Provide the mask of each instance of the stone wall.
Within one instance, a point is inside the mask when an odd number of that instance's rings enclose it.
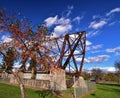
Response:
[[[25,86],[39,89],[50,89],[50,81],[48,80],[39,80],[27,79],[23,79],[23,84],[24,82]]]
[[[36,76],[36,78],[34,79],[41,80],[50,80],[50,74],[37,73]],[[31,79],[31,73],[24,73],[23,76],[24,79]]]
[[[54,73],[51,74],[51,87],[54,88],[56,89],[54,90],[66,90],[67,86],[66,85],[66,75],[64,70],[62,69],[58,69],[60,68],[56,69],[55,69]]]
[[[36,79],[31,79],[31,73],[21,73],[19,74],[25,86],[36,88],[41,89],[57,90],[65,90],[67,88],[66,85],[65,71],[61,69],[56,69],[55,68],[54,73],[47,74],[39,73],[36,74]],[[15,76],[11,76],[10,81],[10,83],[15,84],[17,84],[17,82],[15,78],[13,77]]]

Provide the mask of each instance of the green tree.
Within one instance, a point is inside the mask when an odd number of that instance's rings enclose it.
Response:
[[[8,48],[4,56],[3,57],[3,65],[5,68],[5,69],[6,72],[10,71],[11,73],[12,67],[14,64],[15,59],[16,61],[15,52],[15,51],[13,47],[9,47],[11,48]]]
[[[96,81],[98,81],[102,79],[102,74],[103,76],[102,71],[100,68],[93,68],[91,71],[91,76],[95,78]]]
[[[120,73],[120,61],[116,61],[114,65],[118,73]]]
[[[88,71],[84,71],[80,74],[84,77],[85,80],[90,80],[90,73],[86,72]]]

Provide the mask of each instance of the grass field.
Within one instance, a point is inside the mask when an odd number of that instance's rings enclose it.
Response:
[[[83,97],[81,98],[120,98],[120,85],[114,84],[97,84],[97,90],[93,93],[90,94]]]
[[[0,83],[0,98],[21,98],[20,94],[20,90],[19,87],[13,86],[6,84]],[[26,89],[26,94],[27,98],[57,98],[49,92],[47,91],[42,91],[30,89]]]
[[[97,84],[97,89],[96,91],[92,93],[82,97],[83,98],[120,98],[120,85],[112,84]],[[50,93],[49,91],[42,91],[30,89],[26,89],[26,94],[27,98],[73,98],[71,91],[72,90],[69,90],[61,92],[62,94],[62,96],[59,96],[59,97]],[[0,98],[21,98],[20,94],[20,90],[19,87],[13,86],[6,84],[0,83]]]

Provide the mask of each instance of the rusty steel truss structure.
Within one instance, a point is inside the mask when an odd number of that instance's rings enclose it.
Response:
[[[50,39],[48,45],[49,43],[49,47],[52,47],[51,52],[52,53],[50,53],[52,57],[54,62],[55,62],[55,66],[58,68],[61,68],[65,70],[66,72],[66,74],[71,75],[80,76],[82,69],[84,61],[86,46],[86,32],[84,31],[80,32],[78,32],[70,34],[66,34],[65,36],[57,38],[52,38]]]

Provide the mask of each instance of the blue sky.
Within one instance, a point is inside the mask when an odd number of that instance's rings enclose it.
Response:
[[[6,8],[8,12],[12,12],[17,13],[21,12],[23,16],[27,17],[28,19],[32,21],[33,24],[37,24],[46,21],[48,27],[50,27],[54,26],[53,31],[54,36],[59,36],[69,32],[83,31],[84,29],[87,33],[87,47],[85,61],[84,68],[89,69],[93,67],[99,67],[103,69],[110,70],[114,70],[114,63],[116,60],[120,60],[120,0],[0,0],[0,7],[2,8]],[[3,40],[8,40],[10,39],[5,36],[0,35]]]

